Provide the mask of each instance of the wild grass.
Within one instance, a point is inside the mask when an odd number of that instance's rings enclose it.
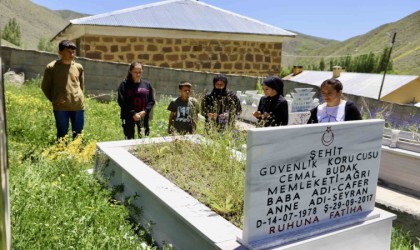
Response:
[[[404,231],[393,228],[392,230],[391,239],[391,247],[389,247],[393,250],[419,250],[420,248],[420,243],[412,243],[410,239],[410,235],[409,232],[404,232]],[[420,241],[420,239],[417,240]]]
[[[87,170],[92,168],[97,141],[122,139],[122,135],[117,114],[118,109],[115,103],[105,104],[87,100],[85,135],[75,140],[66,140],[59,143],[55,142],[55,126],[51,107],[39,88],[39,80],[35,80],[22,87],[7,84],[5,93],[8,145],[12,243],[13,249],[148,249],[155,248],[146,231],[130,221],[129,210],[121,203],[112,199],[112,192],[104,188]]]
[[[6,85],[6,112],[8,139],[9,181],[11,201],[12,245],[15,249],[156,249],[146,230],[134,222],[129,215],[130,201],[122,202],[114,200],[112,194],[117,190],[108,190],[92,175],[86,171],[94,166],[95,142],[104,141],[123,140],[123,134],[119,118],[119,108],[115,101],[108,103],[101,103],[90,99],[86,99],[85,126],[83,137],[73,140],[67,140],[57,144],[55,140],[55,126],[51,107],[39,88],[40,80],[36,79],[23,86]],[[158,146],[143,150],[149,155],[150,161],[154,161],[179,185],[221,214],[231,216],[233,224],[241,224],[244,178],[244,164],[235,160],[231,157],[229,148],[240,150],[245,142],[245,133],[234,130],[224,134],[204,132],[203,121],[199,121],[198,132],[216,144],[204,144],[199,153],[197,147],[179,142],[165,146]],[[151,137],[167,135],[167,121],[169,114],[166,110],[169,100],[164,98],[155,107],[153,120],[151,124]],[[399,230],[394,230],[392,238],[392,249],[418,249],[409,240],[406,234]],[[153,158],[160,155],[169,156],[180,159],[181,164],[171,164],[175,159]]]
[[[140,158],[179,187],[189,193],[201,202],[209,207],[216,212],[223,216],[236,226],[241,227],[242,223],[241,219],[243,211],[245,172],[245,159],[238,159],[232,155],[230,148],[226,147],[226,143],[209,143],[204,141],[199,144],[184,140],[175,140],[171,142],[160,144],[151,144],[139,146],[136,152],[139,158]]]

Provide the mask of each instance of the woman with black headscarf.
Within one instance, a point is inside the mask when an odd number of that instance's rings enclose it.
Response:
[[[265,127],[276,126],[284,126],[288,124],[288,105],[286,100],[283,96],[283,81],[279,77],[275,76],[270,76],[263,81],[262,86],[263,91],[265,96],[261,97],[257,110],[252,115],[258,119],[260,124]]]
[[[227,86],[228,82],[226,76],[219,74],[213,77],[213,85],[214,87],[211,93],[206,94],[202,102],[202,113],[205,118],[206,122],[206,129],[209,129],[213,123],[217,127],[218,131],[228,128],[233,128],[237,116],[242,112],[241,105],[239,98],[232,92],[227,90]]]

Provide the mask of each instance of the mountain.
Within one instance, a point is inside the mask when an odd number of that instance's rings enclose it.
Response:
[[[83,14],[69,10],[55,10],[54,12],[61,16],[64,19],[69,21],[73,19],[76,19],[88,16],[91,16],[88,14]]]
[[[301,56],[316,56],[353,55],[355,56],[372,52],[378,55],[383,52],[384,48],[389,47],[392,39],[392,35],[396,32],[396,40],[392,52],[391,57],[394,69],[400,74],[411,74],[418,75],[420,71],[420,11],[418,11],[396,22],[385,24],[365,34],[351,38],[342,42],[330,43],[325,46],[321,46],[316,49],[298,50],[293,54]],[[319,64],[320,58],[301,58],[293,63],[297,64]],[[329,59],[325,58],[326,62]]]
[[[371,52],[378,54],[382,53],[383,49],[390,44],[390,38],[387,33],[392,34],[397,31],[396,41],[392,53],[393,66],[396,71],[401,74],[413,74],[418,75],[420,71],[420,10],[396,22],[383,25],[363,35],[354,37],[342,42],[307,35],[294,31],[297,35],[295,39],[287,38],[283,44],[282,66],[302,65],[313,64],[318,65],[320,60],[318,56],[347,55],[358,55]],[[12,17],[16,18],[21,30],[23,45],[22,47],[26,49],[37,49],[38,42],[42,37],[50,39],[69,24],[69,20],[83,17],[88,15],[67,10],[53,11],[38,5],[28,0],[0,0],[0,28],[2,29]]]
[[[23,45],[22,47],[26,49],[36,49],[40,38],[43,37],[50,39],[70,23],[67,20],[63,19],[60,15],[48,9],[33,3],[28,0],[0,0],[0,28],[3,29],[10,19],[15,17],[20,27]]]
[[[282,66],[293,66],[296,60],[294,55],[304,56],[313,51],[332,46],[336,45],[341,43],[339,41],[312,36],[306,35],[295,31],[289,30],[297,35],[295,38],[288,38],[283,42],[282,55]]]
[[[18,48],[20,47],[14,44],[9,42],[9,41],[2,39],[1,40],[1,45],[13,48]]]

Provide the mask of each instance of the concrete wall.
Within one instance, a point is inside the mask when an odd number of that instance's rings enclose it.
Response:
[[[260,42],[205,39],[190,39],[186,38],[178,39],[171,38],[141,37],[92,36],[87,35],[76,39],[79,46],[79,54],[84,57],[88,58],[108,61],[129,63],[138,60],[148,65],[168,68],[192,70],[197,71],[218,72],[226,74],[242,74],[260,76],[258,75],[278,74],[280,71],[282,43],[276,42]]]
[[[392,101],[400,103],[413,103],[420,102],[420,77],[418,77],[418,78],[405,85],[398,89],[398,91],[395,91],[381,98],[383,100],[388,102]]]
[[[210,73],[185,70],[156,67],[145,65],[144,68],[143,78],[149,80],[155,89],[157,95],[165,94],[166,95],[178,95],[178,83],[181,81],[190,81],[193,85],[195,95],[201,95],[207,91],[210,91],[213,87],[212,81],[214,74]],[[124,79],[128,71],[129,64],[125,63],[108,62],[84,58],[78,58],[77,61],[83,65],[85,70],[86,88],[86,94],[91,95],[100,95],[102,99],[108,100],[112,94],[115,94],[120,82]],[[46,65],[59,57],[55,54],[30,50],[25,50],[15,49],[2,46],[1,54],[3,66],[6,70],[10,69],[19,72],[24,72],[26,79],[30,79],[42,76]],[[234,75],[227,75],[229,83],[228,88],[233,91],[243,91],[256,89],[257,77]]]

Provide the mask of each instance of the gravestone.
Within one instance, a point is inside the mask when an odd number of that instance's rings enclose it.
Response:
[[[376,218],[380,215],[374,211],[376,187],[378,178],[384,120],[361,121],[329,123],[286,127],[262,128],[249,130],[248,135],[243,235],[240,241],[250,249],[259,249],[284,245],[343,228],[372,219]]]
[[[312,88],[295,88],[295,93],[292,92],[291,94],[293,98],[292,103],[292,108],[291,112],[302,112],[309,111],[312,107],[313,109],[313,96],[316,92],[312,92]]]

